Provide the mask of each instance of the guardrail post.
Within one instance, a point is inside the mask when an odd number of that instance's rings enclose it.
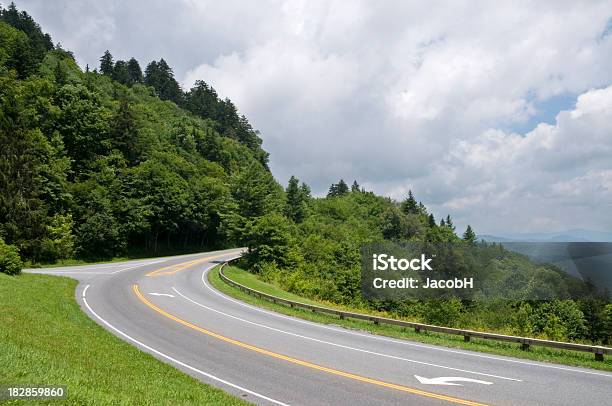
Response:
[[[526,341],[522,341],[521,344],[521,350],[525,351],[529,350],[530,346],[530,344]]]

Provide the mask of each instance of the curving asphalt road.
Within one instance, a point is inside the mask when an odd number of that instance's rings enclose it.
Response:
[[[612,405],[612,373],[489,355],[393,339],[341,328],[313,323],[257,308],[224,295],[209,285],[206,274],[214,265],[240,255],[239,248],[178,257],[28,271],[74,277],[80,281],[77,291],[78,302],[90,317],[109,331],[143,350],[201,380],[257,404],[298,405],[378,405],[389,404],[416,405],[439,404],[553,405]]]

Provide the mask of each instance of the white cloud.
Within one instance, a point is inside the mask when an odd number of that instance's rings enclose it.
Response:
[[[452,181],[445,183],[453,197],[438,204],[439,210],[459,211],[466,222],[471,218],[480,218],[480,228],[494,230],[500,223],[512,231],[539,231],[544,223],[546,227],[569,228],[583,227],[600,228],[610,227],[610,214],[612,210],[612,86],[601,89],[587,91],[578,97],[576,106],[573,110],[560,112],[554,125],[542,124],[526,135],[508,134],[498,130],[485,131],[474,139],[458,141],[428,181],[435,180],[440,184],[444,183],[443,178],[452,173]],[[476,213],[484,213],[484,217],[478,217]]]

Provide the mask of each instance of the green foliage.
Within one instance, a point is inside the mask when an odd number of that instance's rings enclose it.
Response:
[[[113,58],[111,54],[107,49],[100,59],[100,73],[107,76],[113,76],[114,68],[114,63]]]
[[[336,197],[343,196],[349,193],[349,188],[348,186],[343,179],[339,179],[341,180],[336,184],[332,184],[329,189],[329,191],[327,195],[327,197]]]
[[[137,60],[132,57],[127,63],[128,82],[124,84],[132,85],[144,82],[144,77],[140,66]]]
[[[24,11],[18,11],[14,3],[11,3],[7,9],[0,7],[0,66],[4,62],[9,69],[15,69],[19,77],[23,79],[36,72],[40,63],[48,51],[53,49],[53,45],[50,36],[42,32],[39,25]],[[16,29],[10,31],[5,29],[7,24]],[[8,58],[3,60],[4,54],[8,54]],[[15,30],[20,33],[15,35]]]
[[[119,225],[111,214],[107,213],[96,213],[86,219],[84,223],[80,225],[77,232],[78,246],[79,253],[82,257],[90,259],[109,259],[122,252],[125,247],[124,241],[121,237]]]
[[[477,237],[475,233],[470,225],[468,225],[463,235],[463,240],[471,244],[475,244],[477,240]]]
[[[261,149],[262,142],[258,135],[258,132],[254,130],[244,116],[239,116],[237,109],[229,99],[221,100],[216,91],[205,82],[201,80],[197,80],[191,90],[185,93],[184,98],[183,107],[194,114],[202,118],[207,119],[214,120],[216,124],[216,130],[222,135],[228,138],[234,139],[249,148],[259,162],[265,166],[268,161],[268,154]]]
[[[395,206],[389,206],[380,216],[380,220],[379,224],[382,234],[385,239],[399,241],[407,241],[412,239],[419,238],[424,234],[424,228],[417,215],[411,214],[404,214],[404,212]]]
[[[612,304],[607,304],[602,312],[603,330],[604,343],[609,344],[612,340]]]
[[[427,301],[423,309],[423,316],[426,322],[430,324],[453,327],[457,326],[460,320],[462,313],[464,310],[462,303],[459,299],[454,298],[446,300],[435,300]]]
[[[46,227],[46,235],[43,239],[41,259],[51,262],[60,259],[68,259],[73,257],[75,245],[75,239],[72,232],[74,226],[73,219],[71,214],[64,215],[56,214],[50,220]]]
[[[310,198],[310,192],[308,188],[304,183],[301,188],[299,185],[299,181],[295,176],[291,176],[286,189],[286,201],[284,213],[290,219],[297,223],[301,223],[307,214],[307,205]]]
[[[165,60],[162,58],[159,62],[153,61],[146,67],[144,80],[145,84],[154,88],[157,96],[163,100],[169,100],[179,105],[183,102],[183,94],[177,81],[176,81],[172,70]]]
[[[20,273],[23,266],[22,262],[20,258],[18,249],[15,246],[6,244],[0,236],[0,273],[4,273],[10,275],[16,275]]]
[[[246,232],[247,245],[248,249],[247,259],[251,266],[256,265],[260,266],[267,263],[273,263],[283,267],[292,265],[289,252],[290,248],[294,243],[292,240],[292,227],[287,218],[279,214],[271,213],[249,222]]]
[[[409,214],[420,214],[420,212],[418,204],[411,190],[409,190],[408,195],[408,197],[402,202],[401,207],[402,212],[408,215]]]

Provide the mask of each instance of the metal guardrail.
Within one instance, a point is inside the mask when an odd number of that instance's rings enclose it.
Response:
[[[460,335],[464,336],[464,341],[468,342],[472,337],[483,339],[510,342],[521,344],[521,350],[527,350],[532,346],[540,346],[552,348],[593,353],[597,361],[604,361],[604,354],[612,355],[612,348],[600,346],[555,341],[515,336],[438,326],[375,316],[338,310],[289,300],[261,292],[233,281],[224,275],[223,269],[227,262],[224,262],[219,271],[220,278],[226,283],[248,294],[292,307],[306,309],[315,312],[337,315],[341,319],[349,318],[370,321],[376,324],[385,324],[398,326],[412,328],[417,332],[424,331],[428,331],[447,334]]]

